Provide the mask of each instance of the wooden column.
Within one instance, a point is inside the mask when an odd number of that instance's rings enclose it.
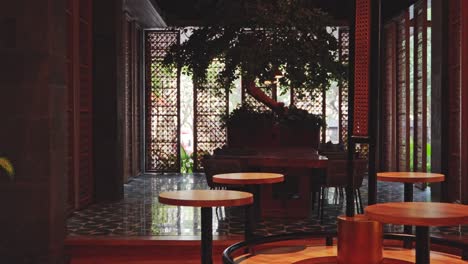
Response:
[[[461,137],[461,202],[468,205],[468,73],[468,5],[468,1],[461,1],[461,16],[461,72],[464,74],[461,74],[461,110],[462,118]]]
[[[461,173],[461,96],[461,46],[460,31],[461,25],[460,8],[462,0],[453,0],[449,1],[448,16],[448,61],[447,65],[449,72],[447,86],[447,96],[445,109],[447,120],[447,124],[446,128],[447,132],[446,137],[447,155],[447,175],[444,188],[445,188],[446,199],[450,202],[460,201]]]
[[[446,175],[448,166],[448,135],[446,127],[448,127],[448,113],[446,110],[447,105],[448,77],[449,72],[448,65],[448,16],[448,1],[444,0],[432,0],[432,52],[431,56],[432,60],[431,91],[432,94],[431,99],[431,165],[431,172],[439,172]],[[448,195],[442,195],[441,183],[431,183],[431,201],[438,201],[443,200]]]
[[[385,25],[384,30],[382,72],[383,76],[382,87],[382,111],[381,115],[382,123],[382,135],[381,139],[382,149],[381,169],[384,171],[395,171],[397,168],[396,163],[397,157],[396,150],[397,142],[396,138],[397,128],[397,124],[396,103],[397,97],[396,92],[397,88],[397,74],[396,70],[397,60],[396,52],[397,42],[397,24],[393,21]]]
[[[381,17],[381,0],[376,0],[372,2],[371,12],[372,16],[371,24],[370,59],[370,67],[369,106],[369,160],[368,177],[369,191],[368,204],[371,205],[377,203],[377,187],[376,172],[379,171],[379,144],[378,146],[380,132],[379,131],[380,123],[381,91],[381,40],[381,32],[382,28]]]
[[[122,0],[99,0],[93,2],[93,30],[94,34],[93,39],[94,58],[93,101],[94,116],[93,121],[94,128],[93,133],[94,141],[99,143],[94,145],[94,149],[95,198],[98,201],[123,199],[123,153],[124,146],[123,141],[124,121],[124,84],[123,75],[121,30],[122,24]]]
[[[1,122],[0,137],[0,154],[10,158],[16,170],[15,180],[11,182],[4,178],[0,178],[0,207],[2,211],[0,218],[0,263],[64,263],[63,244],[65,233],[65,214],[67,170],[67,124],[66,53],[65,46],[66,36],[65,0],[26,0],[24,1],[3,1],[0,11],[0,29],[2,36],[0,43],[0,85],[1,89],[0,104],[0,118]]]

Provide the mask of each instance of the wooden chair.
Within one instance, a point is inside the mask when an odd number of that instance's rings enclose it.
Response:
[[[210,156],[204,156],[202,160],[201,160],[204,170],[207,183],[210,189],[239,189],[232,185],[225,185],[214,183],[212,179],[214,175],[218,174],[229,173],[236,173],[242,171],[241,164],[238,160],[230,159],[215,159]]]
[[[225,190],[229,189],[234,190],[239,190],[243,188],[241,186],[231,185],[224,185],[212,182],[213,176],[217,174],[228,173],[232,173],[241,172],[242,170],[240,162],[238,160],[228,159],[215,159],[208,155],[206,155],[202,158],[201,162],[204,169],[206,180],[208,185],[210,189],[215,190]],[[222,211],[220,207],[216,207],[215,211],[217,219],[220,219],[219,215],[221,215]]]
[[[326,171],[326,183],[322,185],[320,189],[320,193],[318,205],[319,206],[318,211],[321,222],[323,221],[323,214],[325,197],[325,193],[326,189],[331,187],[335,187],[337,191],[342,194],[344,193],[343,189],[347,186],[348,178],[348,167],[347,169],[348,161],[346,160],[329,160],[328,165]],[[357,209],[358,213],[363,213],[363,207],[361,195],[359,188],[362,186],[363,180],[367,170],[368,161],[363,159],[353,160],[354,174],[353,172],[354,182],[354,191],[353,195],[357,205]]]

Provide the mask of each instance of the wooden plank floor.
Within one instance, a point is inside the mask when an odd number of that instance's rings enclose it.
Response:
[[[281,264],[320,264],[337,263],[336,258],[337,250],[336,246],[299,246],[291,246],[275,247],[258,250],[252,255],[243,255],[236,258],[236,263],[243,264],[258,264],[262,263]],[[383,264],[414,263],[415,254],[414,250],[411,250],[399,248],[392,248],[386,247],[384,251],[384,260]],[[431,264],[466,264],[467,262],[463,261],[457,256],[431,251]]]
[[[200,242],[197,237],[185,237],[185,239],[169,237],[165,240],[149,237],[145,239],[125,238],[102,239],[81,237],[83,238],[67,239],[67,251],[71,264],[171,264],[180,263],[191,264],[200,263]],[[329,256],[336,256],[336,247],[324,247],[324,239],[306,239],[278,242],[259,246],[255,248],[255,256],[241,256],[237,259],[239,264],[278,263],[285,264],[289,263],[300,264],[336,263],[335,258]],[[401,249],[402,242],[386,241],[387,246],[383,256],[409,262],[398,262],[386,260],[385,264],[402,263],[414,263],[414,250]],[[221,255],[225,248],[240,241],[243,237],[230,237],[229,239],[215,240],[213,246],[213,256],[214,264],[222,264]],[[431,251],[432,264],[468,264],[457,256]],[[316,261],[308,259],[321,257],[323,258]]]

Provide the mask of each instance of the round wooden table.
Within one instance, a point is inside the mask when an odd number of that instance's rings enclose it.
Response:
[[[260,202],[260,185],[265,184],[270,184],[282,182],[284,181],[284,175],[275,173],[242,172],[243,173],[234,173],[218,174],[213,176],[213,182],[223,184],[242,185],[246,185],[249,187],[249,191],[252,192],[254,199],[253,206],[246,207],[246,217],[245,232],[246,240],[250,240],[253,236],[253,232],[256,224],[256,220],[260,220],[261,211]]]
[[[424,202],[401,202],[397,203],[385,203],[372,205],[365,208],[365,213],[370,219],[384,223],[407,225],[416,225],[416,264],[426,264],[430,263],[430,251],[429,226],[448,226],[453,225],[468,224],[468,206],[466,205],[444,203]]]
[[[378,172],[377,175],[377,180],[381,181],[390,182],[399,182],[404,183],[404,202],[413,202],[413,183],[420,183],[441,182],[445,180],[445,176],[443,174],[422,172]],[[413,232],[412,226],[404,226],[404,233],[408,234],[412,234]],[[411,245],[410,241],[405,241],[405,248],[411,248]]]
[[[202,242],[201,251],[201,264],[209,264],[213,263],[212,258],[212,207],[225,206],[241,206],[251,204],[253,203],[253,195],[250,193],[237,191],[219,190],[188,190],[184,191],[178,191],[164,192],[159,194],[159,202],[165,204],[179,206],[186,206],[201,207],[201,244]]]
[[[437,182],[441,182],[445,180],[445,176],[443,174],[422,172],[377,172],[377,180],[381,181],[390,182],[399,182],[404,183],[404,202],[412,202],[413,198],[413,183],[424,183]]]

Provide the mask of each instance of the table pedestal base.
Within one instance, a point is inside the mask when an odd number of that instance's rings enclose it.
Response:
[[[423,226],[416,226],[416,264],[429,264],[430,262],[430,244],[429,231],[429,227]]]
[[[383,245],[382,235],[383,231],[382,224],[376,221],[372,221],[363,215],[355,215],[354,217],[338,216],[338,249],[337,260],[339,264],[378,264],[382,263],[383,257]]]
[[[204,264],[211,264],[213,263],[212,258],[212,242],[213,238],[212,231],[212,208],[210,207],[202,207],[201,210],[201,244],[202,242],[201,249],[201,263]]]

